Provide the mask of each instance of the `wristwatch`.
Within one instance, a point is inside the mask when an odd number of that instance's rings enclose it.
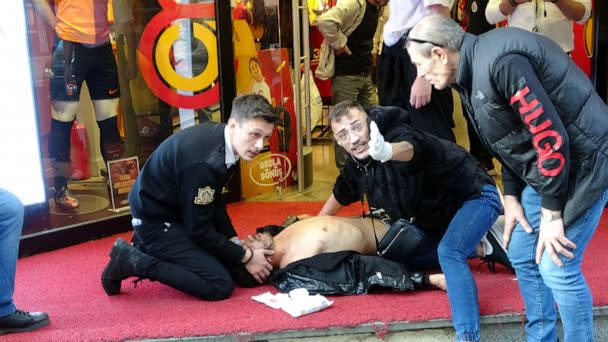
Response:
[[[541,220],[547,222],[551,222],[555,220],[560,219],[562,218],[561,213],[557,213],[545,211],[541,210]]]

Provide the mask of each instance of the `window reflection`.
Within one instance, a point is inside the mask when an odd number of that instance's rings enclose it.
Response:
[[[86,1],[72,0],[30,0],[25,3],[28,14],[28,37],[31,49],[31,61],[34,73],[35,93],[50,220],[50,227],[39,227],[45,229],[78,224],[123,214],[112,212],[107,162],[130,157],[137,157],[141,166],[155,148],[167,137],[180,129],[203,122],[221,120],[218,89],[217,50],[215,35],[215,10],[213,1],[97,0]],[[180,13],[200,13],[179,18],[168,18],[166,8],[182,5]],[[141,50],[142,42],[149,44],[153,53],[147,58]],[[156,35],[146,36],[155,22],[161,29]]]
[[[241,182],[242,196],[246,199],[257,196],[264,192],[276,192],[280,195],[280,189],[294,185],[297,180],[297,151],[295,110],[294,106],[291,56],[292,27],[291,1],[261,0],[242,0],[233,2],[232,7],[237,94],[254,93],[264,96],[275,108],[282,121],[276,124],[272,137],[268,141],[263,152],[250,162],[241,162]]]

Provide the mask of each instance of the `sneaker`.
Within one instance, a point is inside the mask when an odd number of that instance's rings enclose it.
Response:
[[[130,244],[122,238],[118,238],[114,243],[110,255],[110,260],[102,272],[101,279],[102,286],[107,295],[111,296],[119,294],[121,290],[121,285],[122,281],[130,277],[137,276],[136,265],[145,254]]]
[[[488,262],[488,266],[491,271],[495,273],[495,263],[498,263],[506,267],[513,275],[515,272],[508,258],[507,253],[503,246],[503,236],[501,227],[495,223],[488,231],[481,241],[484,247],[484,255],[481,259]]]
[[[28,312],[17,310],[16,311],[6,316],[0,317],[0,335],[12,333],[26,332],[31,331],[47,326],[50,322],[48,314],[44,312]]]
[[[79,207],[79,203],[77,198],[71,195],[70,190],[65,186],[63,186],[58,189],[55,189],[53,198],[55,203],[59,208],[63,209],[74,210]]]

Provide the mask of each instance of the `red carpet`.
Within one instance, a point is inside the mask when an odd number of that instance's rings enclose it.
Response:
[[[17,306],[27,310],[47,310],[51,317],[51,325],[41,330],[29,333],[0,336],[0,341],[100,341],[163,337],[177,337],[243,333],[260,333],[309,328],[346,327],[372,322],[415,321],[449,318],[449,310],[446,293],[439,291],[429,291],[414,293],[391,293],[344,297],[333,297],[334,305],[326,310],[296,319],[279,310],[275,310],[253,301],[249,297],[268,291],[277,291],[268,285],[251,289],[236,289],[231,299],[218,302],[205,302],[180,293],[161,284],[145,281],[134,288],[131,283],[123,283],[123,294],[113,297],[106,296],[100,285],[100,274],[108,259],[107,255],[116,236],[22,259],[18,263],[15,299]],[[479,290],[481,313],[485,315],[507,312],[524,312],[515,279],[502,268],[499,274],[491,274],[483,267],[479,270],[473,267]],[[321,207],[320,203],[258,203],[238,203],[228,208],[235,225],[243,235],[260,225],[281,222],[288,214],[305,213],[315,214]],[[608,272],[605,268],[608,240],[608,216],[605,212],[600,228],[588,248],[584,266],[586,275],[594,296],[594,305],[608,305]],[[360,213],[360,207],[351,206],[342,214],[353,215]]]

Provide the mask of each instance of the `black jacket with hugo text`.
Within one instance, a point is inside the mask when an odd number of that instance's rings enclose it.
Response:
[[[192,238],[194,242],[223,261],[231,263],[239,263],[244,253],[244,249],[228,240],[237,235],[227,213],[225,203],[222,197],[222,190],[232,172],[225,165],[225,143],[224,134],[225,124],[205,123],[175,133],[165,140],[150,156],[143,167],[129,195],[129,200],[133,216],[148,222],[169,222],[178,223]]]
[[[488,32],[477,37],[466,33],[461,46],[455,89],[460,92],[467,114],[484,143],[503,164],[504,194],[519,196],[524,186],[528,184],[542,196],[542,207],[555,210],[562,210],[565,224],[571,223],[601,197],[608,187],[608,107],[597,94],[589,79],[555,43],[546,37],[515,28],[505,28]]]
[[[334,196],[340,204],[347,205],[361,199],[365,192],[370,207],[384,209],[392,220],[413,218],[416,225],[425,231],[444,231],[465,201],[480,195],[484,184],[493,184],[493,180],[484,171],[477,167],[476,162],[463,148],[453,143],[415,129],[410,126],[407,112],[397,107],[373,107],[368,113],[370,119],[376,122],[380,132],[388,143],[406,141],[413,145],[414,157],[410,162],[390,161],[383,163],[371,159],[359,161],[351,157],[347,159],[343,172],[337,178],[333,191]]]

